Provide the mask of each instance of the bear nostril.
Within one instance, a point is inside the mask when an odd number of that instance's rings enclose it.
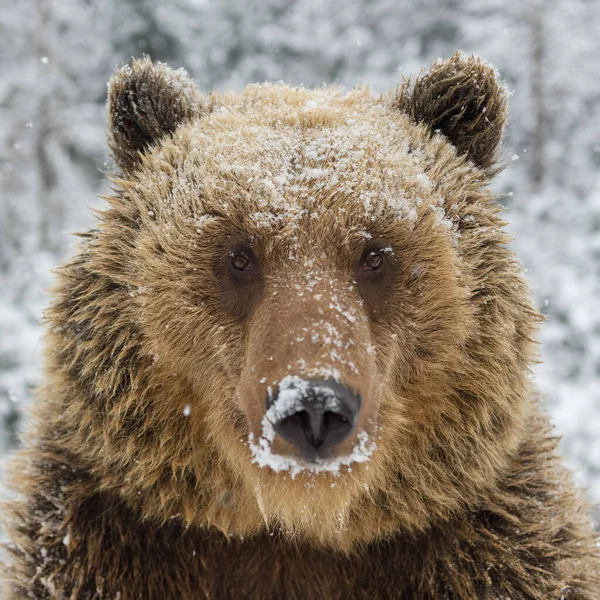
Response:
[[[308,412],[304,411],[299,411],[281,420],[277,424],[278,428],[282,430],[289,431],[298,430],[304,432],[309,432],[311,428],[310,423],[310,416]]]
[[[326,425],[326,429],[338,429],[350,426],[350,422],[344,415],[336,413],[329,411],[324,413],[323,419]]]
[[[345,439],[352,431],[354,427],[354,423],[349,420],[344,414],[331,411],[326,411],[323,416],[323,428],[329,447],[339,443]]]

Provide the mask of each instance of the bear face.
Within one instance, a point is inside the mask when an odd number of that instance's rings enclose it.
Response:
[[[250,86],[241,94],[203,96],[183,74],[145,60],[119,71],[111,82],[109,100],[110,143],[124,177],[114,180],[119,189],[65,280],[52,314],[51,371],[70,384],[77,399],[70,408],[80,424],[59,433],[88,454],[85,458],[104,484],[152,519],[182,518],[188,525],[214,526],[231,535],[249,535],[266,528],[343,549],[399,530],[417,531],[477,501],[494,482],[522,439],[529,392],[527,369],[531,360],[534,310],[522,299],[528,297],[488,186],[505,117],[505,97],[491,66],[459,54],[395,92],[376,99],[365,89],[346,94],[331,88],[308,90],[269,84]]]

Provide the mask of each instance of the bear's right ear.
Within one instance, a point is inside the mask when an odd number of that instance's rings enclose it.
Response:
[[[498,147],[507,118],[506,103],[506,91],[499,81],[496,69],[485,61],[475,56],[468,56],[458,51],[449,60],[435,62],[430,70],[420,75],[413,84],[410,80],[405,80],[396,93],[394,104],[417,122],[426,124],[430,129],[441,132],[455,147],[458,153],[466,156],[486,173],[493,174]]]
[[[153,62],[148,58],[133,61],[132,66],[125,66],[117,70],[111,78],[108,85],[108,128],[109,145],[116,163],[126,173],[131,173],[139,163],[142,153],[162,137],[173,132],[181,123],[201,116],[206,110],[208,102],[183,69],[174,70],[159,62]]]

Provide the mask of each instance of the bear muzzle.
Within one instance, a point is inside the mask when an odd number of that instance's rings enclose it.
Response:
[[[296,377],[286,377],[274,391],[270,389],[266,399],[267,417],[272,424],[275,432],[294,447],[304,459],[311,462],[332,457],[334,448],[340,444],[352,434],[356,426],[361,407],[361,399],[360,395],[342,384],[331,380],[307,380]]]

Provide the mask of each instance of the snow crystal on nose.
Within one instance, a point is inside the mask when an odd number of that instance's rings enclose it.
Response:
[[[294,375],[288,375],[279,382],[277,397],[266,413],[267,419],[273,424],[284,418],[302,410],[306,401],[310,402],[318,400],[325,402],[325,409],[333,410],[339,407],[339,401],[334,390],[326,385],[313,382]],[[272,396],[272,390],[269,386],[269,396]]]
[[[375,441],[371,439],[366,431],[360,430],[357,436],[357,443],[350,454],[332,459],[318,459],[313,463],[306,463],[297,458],[275,454],[272,450],[272,442],[274,438],[274,432],[269,424],[265,427],[266,417],[263,421],[263,435],[255,442],[253,433],[249,434],[248,442],[252,455],[252,462],[257,464],[260,468],[268,467],[277,472],[288,471],[293,480],[300,472],[316,474],[326,472],[338,475],[342,467],[358,463],[368,462],[372,454],[377,448]]]
[[[309,387],[309,382],[297,376],[287,376],[280,381],[277,397],[265,415],[269,422],[273,424],[280,420],[297,412],[302,409],[302,400],[307,395]],[[273,395],[273,390],[269,386],[268,393],[271,399]]]

